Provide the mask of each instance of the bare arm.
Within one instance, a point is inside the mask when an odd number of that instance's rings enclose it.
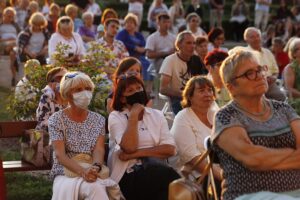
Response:
[[[99,163],[103,164],[104,162],[105,146],[105,136],[102,135],[98,137],[95,147],[93,151],[93,163]]]
[[[214,178],[216,178],[218,180],[222,180],[221,171],[222,170],[219,165],[220,164],[213,164],[212,166]],[[197,165],[196,170],[197,168],[200,173],[204,170],[204,169],[207,163],[205,159],[204,161],[203,161]],[[193,166],[195,165],[197,160],[198,160],[201,155],[194,157],[191,161],[187,163],[188,165]]]
[[[293,69],[288,65],[284,70],[283,74],[284,80],[284,84],[287,89],[292,96],[295,97],[300,97],[300,91],[294,88],[295,78],[295,73]]]
[[[167,96],[172,97],[172,96],[181,97],[181,93],[179,92],[174,91],[173,89],[168,87],[171,82],[171,76],[165,75],[166,74],[161,74],[160,83],[160,93]]]
[[[270,148],[258,145],[254,145],[249,138],[245,129],[241,127],[230,127],[232,128],[225,129],[222,133],[217,140],[217,144],[225,151],[238,161],[239,161],[244,165],[252,170],[261,171],[279,169],[283,169],[287,168],[283,165],[279,165],[290,156],[294,155],[295,150],[291,148],[282,148],[278,149]],[[299,156],[297,156],[298,162],[294,164],[293,168],[300,168],[300,161]]]
[[[175,154],[175,147],[172,145],[166,144],[162,144],[164,145],[155,146],[155,147],[139,149],[132,153],[121,152],[119,156],[120,159],[124,161],[131,160],[129,159],[134,159],[144,157],[156,157],[158,158],[165,159]]]

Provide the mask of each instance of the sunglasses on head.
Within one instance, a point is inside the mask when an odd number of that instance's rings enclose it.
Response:
[[[117,79],[120,80],[124,80],[130,77],[135,77],[140,73],[136,72],[129,72],[119,75]]]
[[[71,74],[66,74],[65,76],[65,80],[74,78],[75,77],[80,73],[69,73]]]

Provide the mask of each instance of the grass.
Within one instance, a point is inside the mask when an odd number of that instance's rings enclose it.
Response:
[[[29,172],[24,173],[24,172],[13,173],[5,173],[6,188],[7,194],[7,200],[47,200],[51,199],[52,191],[52,181],[48,180],[47,178],[35,173],[35,175]],[[6,88],[0,87],[0,97],[1,101],[0,106],[0,121],[8,121],[13,119],[6,109],[8,98],[12,90]],[[19,149],[14,147],[10,149],[0,148],[0,153],[2,160],[21,160],[20,151],[13,149]]]

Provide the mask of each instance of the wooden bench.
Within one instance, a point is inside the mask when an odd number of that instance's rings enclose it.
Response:
[[[14,121],[12,122],[0,122],[0,139],[3,138],[18,138],[22,137],[25,131],[26,130],[35,128],[37,123],[36,121]],[[26,171],[45,170],[50,170],[50,166],[47,166],[37,167],[29,163],[21,161],[22,160],[16,160],[14,161],[3,161],[3,166],[4,172]]]

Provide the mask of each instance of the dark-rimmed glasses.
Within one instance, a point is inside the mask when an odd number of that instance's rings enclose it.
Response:
[[[70,23],[70,19],[66,18],[67,19],[63,19],[59,22],[62,24],[66,24]]]
[[[233,81],[240,78],[244,77],[248,79],[249,80],[256,80],[258,76],[258,74],[260,74],[264,76],[265,76],[267,71],[268,71],[268,67],[266,65],[262,66],[259,65],[257,68],[257,70],[251,69],[240,75],[233,78],[231,81]]]
[[[125,80],[127,78],[132,77],[136,77],[140,74],[139,73],[134,71],[131,71],[127,72],[118,76],[117,79],[120,80]]]

